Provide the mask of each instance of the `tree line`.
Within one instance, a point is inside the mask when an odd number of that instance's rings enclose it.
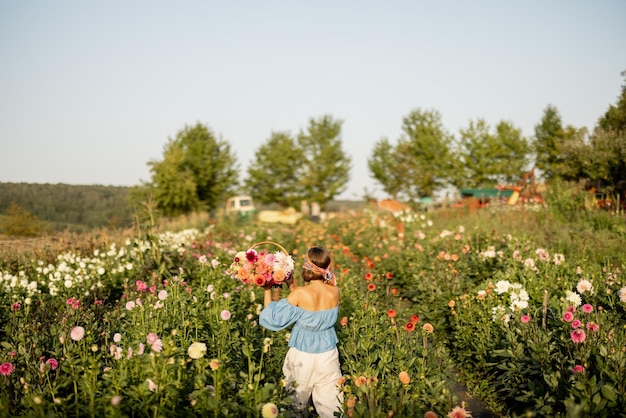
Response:
[[[440,112],[433,109],[415,109],[403,118],[402,132],[395,142],[384,137],[376,142],[367,162],[371,178],[390,197],[412,203],[449,187],[464,188],[494,187],[499,184],[516,184],[530,168],[535,168],[546,183],[557,180],[591,183],[608,191],[623,194],[626,189],[626,85],[623,85],[616,105],[610,105],[593,130],[564,125],[557,107],[548,104],[535,127],[533,137],[528,138],[510,121],[501,121],[492,127],[483,119],[471,120],[456,136],[445,129]],[[165,145],[162,160],[149,161],[152,180],[132,191],[137,199],[151,198],[165,214],[176,215],[193,211],[214,209],[229,195],[240,193],[250,194],[260,203],[277,203],[283,206],[297,205],[300,200],[315,201],[323,205],[345,190],[350,177],[351,158],[343,148],[341,137],[341,122],[329,114],[316,119],[311,117],[307,127],[295,135],[288,132],[272,132],[267,140],[257,148],[242,183],[238,183],[239,167],[229,142],[218,138],[206,125],[187,126]]]
[[[100,227],[118,228],[131,226],[133,222],[133,210],[129,200],[129,187],[90,185],[11,183],[0,183],[0,214],[6,215],[2,224],[2,231],[11,235],[36,235],[46,229],[78,231]],[[38,220],[48,222],[47,226],[37,225]]]
[[[37,217],[55,222],[57,226],[84,225],[89,227],[104,226],[126,226],[132,224],[133,208],[141,202],[151,202],[163,215],[174,216],[200,210],[213,211],[222,205],[226,198],[234,194],[250,194],[261,204],[277,204],[284,207],[298,205],[301,200],[318,202],[323,206],[346,189],[350,176],[351,158],[343,147],[341,136],[342,121],[329,115],[309,119],[307,127],[294,135],[286,131],[273,132],[256,150],[243,181],[239,182],[240,166],[229,142],[219,137],[208,127],[200,123],[185,127],[165,144],[162,159],[149,161],[151,179],[141,185],[130,187],[53,185],[0,183],[0,213],[6,214],[12,203],[24,208]],[[483,119],[471,120],[456,136],[445,129],[440,112],[433,109],[415,109],[403,118],[401,135],[394,141],[384,137],[376,142],[367,161],[370,177],[390,197],[411,203],[449,187],[464,188],[494,187],[498,184],[516,184],[529,168],[535,167],[546,182],[565,181],[590,184],[620,195],[623,201],[626,188],[626,84],[621,87],[617,103],[609,106],[592,130],[563,124],[557,107],[548,104],[534,129],[534,136],[527,139],[511,121],[501,121],[492,127]]]

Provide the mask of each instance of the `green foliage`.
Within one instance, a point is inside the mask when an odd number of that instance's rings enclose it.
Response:
[[[187,126],[178,132],[175,139],[170,139],[164,148],[164,158],[160,161],[152,161],[147,164],[151,167],[152,181],[149,187],[158,206],[167,215],[176,215],[190,212],[199,208],[211,210],[219,206],[229,193],[233,192],[237,184],[238,169],[235,155],[231,151],[229,143],[216,137],[205,125],[198,123],[193,126]]]
[[[10,236],[18,237],[17,236],[25,237],[36,236],[41,233],[41,227],[38,218],[26,210],[13,202],[6,213],[6,217],[0,223],[0,232]]]
[[[395,150],[395,158],[396,172],[402,175],[403,182],[401,192],[409,201],[415,202],[424,196],[432,196],[434,192],[448,185],[456,167],[458,166],[451,149],[452,137],[443,126],[440,113],[434,110],[424,110],[418,109],[413,111],[403,119],[402,133]]]
[[[401,168],[397,163],[398,158],[394,147],[387,138],[383,138],[376,143],[371,156],[368,160],[368,167],[372,176],[382,187],[383,191],[390,195],[393,199],[397,199],[403,188],[405,183],[405,179],[404,174]]]
[[[528,163],[528,154],[530,149],[526,139],[522,136],[521,131],[508,122],[501,121],[496,127],[495,133],[491,134],[489,125],[482,118],[475,121],[471,121],[468,128],[460,131],[459,150],[458,150],[462,167],[462,178],[456,181],[457,187],[468,187],[473,188],[492,187],[498,184],[509,184],[519,179]]]
[[[13,202],[23,208],[42,221],[46,222],[51,228],[60,231],[68,230],[77,231],[100,227],[121,228],[132,225],[132,209],[127,199],[129,191],[127,187],[93,185],[43,184],[14,183],[0,183],[0,213],[6,213]]]
[[[300,180],[297,175],[298,169],[303,163],[302,149],[298,148],[294,139],[287,133],[273,132],[267,142],[258,148],[252,161],[247,170],[248,175],[245,181],[245,187],[257,202],[265,204],[276,203],[283,207],[295,206],[302,195]]]
[[[297,168],[297,174],[300,179],[300,184],[303,189],[303,198],[317,202],[323,206],[346,189],[351,166],[350,156],[342,149],[341,132],[342,121],[335,120],[329,115],[325,115],[317,119],[310,118],[307,130],[299,133],[297,140],[298,145],[301,150],[303,158],[302,166]]]

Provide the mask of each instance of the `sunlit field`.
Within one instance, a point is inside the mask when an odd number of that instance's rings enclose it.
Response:
[[[265,240],[281,244],[295,259],[298,280],[304,251],[311,245],[324,245],[333,253],[341,298],[337,329],[343,377],[338,383],[345,395],[341,413],[350,417],[450,417],[479,416],[453,387],[460,381],[492,416],[626,417],[626,285],[624,260],[614,248],[623,248],[624,235],[592,235],[581,226],[560,224],[543,209],[504,209],[500,212],[420,212],[397,216],[369,209],[342,214],[318,224],[303,220],[294,227],[228,222],[159,226],[149,223],[123,235],[101,233],[91,237],[4,255],[0,263],[0,415],[38,417],[66,416],[81,417],[258,417],[317,416],[312,405],[305,411],[296,411],[281,375],[290,331],[270,332],[257,325],[264,289],[244,284],[226,274],[235,254]]]

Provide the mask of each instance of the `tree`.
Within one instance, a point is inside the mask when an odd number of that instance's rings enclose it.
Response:
[[[148,163],[153,173],[151,187],[156,205],[167,214],[172,215],[189,212],[196,209],[202,209],[211,210],[217,207],[237,185],[238,169],[235,155],[231,151],[230,146],[226,141],[219,139],[204,125],[198,123],[194,126],[185,128],[178,132],[175,139],[170,139],[164,149],[164,159],[160,161],[152,161]]]
[[[152,184],[151,188],[154,201],[159,209],[161,209],[166,215],[173,216],[188,213],[200,207],[200,202],[197,193],[197,185],[190,170],[185,169],[185,151],[181,142],[172,141],[167,144],[164,153],[164,160],[157,162],[151,162],[152,180]]]
[[[561,117],[556,107],[549,105],[545,109],[541,120],[539,124],[535,125],[535,136],[533,144],[533,148],[535,153],[535,165],[541,172],[543,176],[547,181],[557,176],[558,172],[564,170],[557,167],[564,162],[560,155],[559,146],[565,142],[566,138],[565,131],[562,125]]]
[[[296,142],[288,133],[280,132],[273,132],[267,142],[259,147],[255,153],[255,158],[248,168],[245,183],[246,188],[257,201],[267,204],[272,203],[277,203],[283,207],[294,206],[300,198],[302,193],[299,183],[298,168],[302,166],[303,161],[302,150],[297,146]]]
[[[450,180],[458,168],[459,161],[453,151],[454,139],[443,127],[440,113],[434,110],[426,110],[416,109],[403,118],[402,134],[394,148],[387,139],[382,139],[376,144],[368,163],[371,175],[383,186],[383,190],[395,199],[400,196],[412,202],[416,202],[422,197],[431,196],[437,191],[450,185]]]
[[[458,187],[470,187],[474,188],[487,187],[492,187],[499,183],[511,183],[517,181],[523,174],[528,163],[528,153],[530,149],[528,142],[522,135],[520,129],[516,128],[509,122],[501,121],[496,127],[494,134],[490,133],[490,127],[483,118],[476,121],[470,121],[469,128],[460,130],[459,155],[463,165],[463,184],[457,184]]]
[[[368,160],[368,167],[370,171],[370,175],[382,186],[383,190],[394,199],[397,199],[403,188],[404,180],[403,174],[399,169],[397,162],[396,150],[387,138],[383,138],[376,143],[371,156]]]
[[[6,213],[6,217],[0,224],[0,231],[9,236],[15,236],[30,237],[39,235],[41,232],[41,228],[39,220],[36,216],[14,202],[12,202]]]
[[[316,120],[311,118],[306,132],[301,131],[298,136],[297,141],[302,153],[302,166],[297,170],[303,192],[303,197],[319,203],[323,206],[327,202],[345,190],[349,177],[351,165],[350,157],[342,150],[342,142],[340,137],[342,121],[336,121],[329,115],[325,115]]]

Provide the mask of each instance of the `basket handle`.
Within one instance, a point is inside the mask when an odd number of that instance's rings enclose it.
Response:
[[[286,249],[279,244],[271,241],[260,241],[262,242],[258,242],[252,245],[251,248],[254,248],[261,245],[268,244],[277,246],[285,255],[289,255],[289,254]]]

